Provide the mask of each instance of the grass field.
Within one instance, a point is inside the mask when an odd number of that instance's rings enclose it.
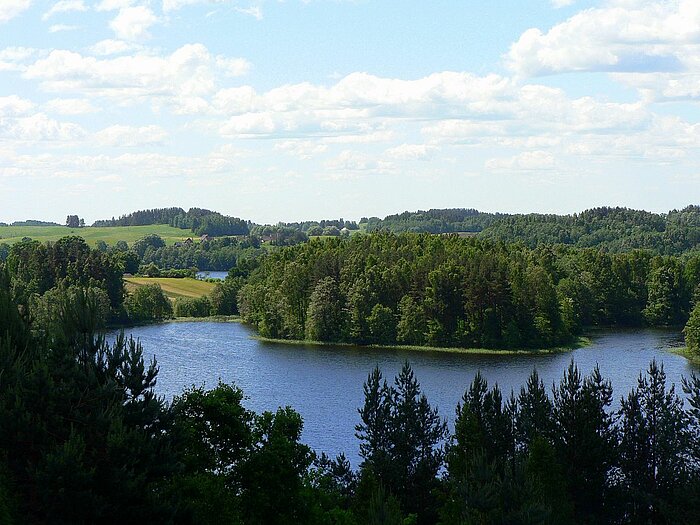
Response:
[[[197,298],[210,294],[216,284],[189,278],[156,278],[128,277],[124,279],[129,292],[138,287],[154,283],[158,283],[169,298],[174,300],[179,297],[192,297]]]
[[[0,226],[0,243],[12,244],[19,241],[25,236],[42,242],[49,241],[55,241],[65,236],[76,235],[84,238],[88,244],[93,245],[100,239],[113,246],[117,241],[123,240],[130,244],[150,234],[158,234],[169,245],[193,236],[189,230],[184,230],[166,225],[150,225],[148,226],[114,227],[88,227],[71,229],[65,226]]]

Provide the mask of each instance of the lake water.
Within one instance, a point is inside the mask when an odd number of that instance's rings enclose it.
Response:
[[[354,435],[354,427],[359,421],[357,409],[363,401],[363,383],[374,366],[379,365],[387,379],[392,380],[406,360],[410,362],[430,402],[439,407],[441,415],[452,422],[456,405],[479,369],[491,385],[497,381],[506,395],[513,389],[518,392],[535,366],[548,387],[559,380],[572,357],[583,373],[589,373],[598,362],[604,376],[612,380],[616,404],[635,385],[640,371],[645,370],[653,357],[663,363],[669,382],[674,382],[679,390],[681,376],[690,374],[694,367],[684,358],[667,350],[683,344],[679,332],[649,330],[593,333],[591,346],[563,353],[536,355],[476,355],[344,347],[327,347],[263,343],[250,337],[254,333],[247,327],[238,323],[178,322],[129,329],[133,336],[141,340],[146,355],[156,355],[160,368],[157,390],[169,399],[191,385],[215,386],[219,378],[225,382],[232,382],[241,387],[249,398],[245,405],[258,412],[289,404],[303,416],[305,424],[303,438],[314,450],[334,455],[343,451],[354,465],[358,463],[358,442]]]
[[[196,273],[196,279],[206,279],[208,278],[213,279],[224,280],[227,276],[229,272],[223,271],[201,271]]]

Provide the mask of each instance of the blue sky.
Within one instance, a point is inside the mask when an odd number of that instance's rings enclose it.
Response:
[[[1,0],[0,5],[0,222],[35,218],[61,221],[75,212],[90,222],[144,208],[169,206],[206,207],[261,222],[338,217],[353,218],[435,207],[472,207],[488,211],[569,213],[600,205],[618,205],[662,211],[700,202],[700,1],[582,0],[408,2],[396,0]]]

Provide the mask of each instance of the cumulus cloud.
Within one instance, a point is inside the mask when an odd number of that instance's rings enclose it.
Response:
[[[95,133],[95,138],[98,143],[104,146],[121,147],[130,147],[152,145],[162,143],[167,137],[167,132],[159,126],[153,125],[137,127],[122,125],[114,125]]]
[[[0,4],[0,24],[5,23],[14,18],[29,8],[31,4],[31,0],[3,0]]]
[[[135,3],[135,0],[103,0],[97,4],[96,9],[99,11],[111,11],[129,7]]]
[[[87,6],[84,4],[83,0],[62,0],[57,2],[47,11],[42,15],[42,19],[46,20],[55,15],[59,13],[74,12],[84,12],[88,10]]]
[[[171,104],[179,107],[190,104],[202,96],[209,95],[215,91],[218,78],[230,74],[230,68],[220,72],[217,64],[221,61],[210,54],[206,47],[200,44],[188,44],[165,56],[138,54],[104,58],[93,57],[66,50],[57,50],[29,65],[23,75],[26,79],[39,81],[43,90],[64,93],[77,93],[83,97],[88,95],[112,98],[124,104],[147,100],[152,103]]]
[[[21,115],[26,113],[34,107],[34,103],[29,100],[21,98],[16,95],[9,95],[11,96],[0,97],[0,118],[4,117]]]
[[[90,52],[95,55],[104,56],[120,54],[139,50],[141,46],[132,42],[127,42],[122,40],[106,39],[98,42],[90,47]]]
[[[328,148],[327,144],[324,144],[317,141],[305,140],[286,140],[275,144],[275,149],[278,150],[283,151],[302,160],[307,160],[317,155],[325,152]]]
[[[505,170],[524,171],[547,170],[554,169],[556,162],[554,157],[551,153],[543,151],[527,151],[511,157],[505,158],[493,158],[486,161],[485,166],[486,170]]]
[[[610,71],[623,72],[680,71],[687,67],[688,60],[697,55],[696,47],[700,42],[700,3],[695,0],[677,0],[673,1],[633,2],[612,2],[604,7],[584,10],[545,32],[535,28],[527,30],[511,47],[506,56],[506,61],[511,70],[520,75],[533,76],[572,71]]]
[[[100,111],[100,109],[94,106],[90,100],[84,99],[68,98],[70,99],[53,99],[44,104],[44,108],[49,112],[61,115],[80,115],[94,113]]]
[[[62,32],[67,31],[71,31],[79,29],[79,26],[62,24],[54,24],[49,27],[49,32],[52,33]]]
[[[401,144],[401,145],[388,149],[386,153],[388,157],[399,160],[427,160],[433,156],[437,148],[435,146],[426,144]]]
[[[49,118],[45,113],[38,113],[33,115],[11,119],[4,119],[0,120],[0,136],[14,140],[35,142],[38,141],[69,141],[76,140],[84,136],[85,132],[82,127],[76,124],[67,122],[62,122]]]
[[[123,40],[136,41],[151,37],[147,30],[159,21],[158,18],[149,7],[144,6],[122,7],[116,16],[110,23],[110,27],[118,38]]]

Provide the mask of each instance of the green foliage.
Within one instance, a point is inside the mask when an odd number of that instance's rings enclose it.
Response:
[[[547,348],[567,344],[587,326],[663,326],[686,321],[694,291],[700,282],[700,264],[693,258],[673,258],[637,251],[612,255],[602,250],[542,246],[535,249],[453,236],[378,233],[342,239],[323,239],[275,251],[260,260],[260,266],[252,272],[239,295],[244,319],[265,334],[295,338],[314,333],[318,316],[308,317],[310,299],[320,281],[332,278],[337,284],[340,315],[336,325],[340,333],[324,339],[360,344],[378,343],[487,348]]]
[[[673,385],[667,390],[663,366],[652,361],[645,376],[640,374],[638,385],[621,403],[622,437],[620,441],[620,467],[623,478],[622,484],[626,491],[625,506],[632,522],[672,522],[679,518],[677,504],[674,500],[679,496],[680,489],[687,481],[692,463],[688,461],[687,455],[690,449],[691,437],[687,414],[683,407],[683,402],[676,393]]]
[[[77,304],[93,317],[89,319],[85,317],[89,322],[90,329],[95,331],[104,328],[110,314],[110,302],[106,292],[99,287],[83,288],[74,285],[69,287],[61,286],[51,289],[41,296],[35,294],[30,300],[30,313],[34,325],[39,330],[49,333],[66,320],[66,308]]]
[[[155,283],[138,287],[128,296],[124,304],[127,315],[131,320],[140,322],[145,321],[164,320],[172,317],[173,313],[173,308],[171,302],[161,288],[159,284]]]
[[[306,336],[308,339],[321,341],[335,341],[339,340],[341,323],[340,295],[336,281],[331,276],[318,281],[310,297],[308,310],[306,318]]]
[[[375,304],[367,320],[367,323],[372,342],[378,344],[393,344],[396,340],[396,321],[393,311],[389,308],[380,304]]]
[[[436,477],[443,458],[443,443],[447,436],[447,424],[440,417],[436,408],[431,407],[421,389],[410,366],[406,363],[390,388],[386,383],[378,368],[372,372],[364,386],[365,402],[360,411],[361,423],[356,426],[357,436],[360,440],[360,454],[363,459],[361,476],[370,475],[396,498],[405,514],[416,514],[419,523],[433,523],[437,512],[437,502],[433,493],[438,487]],[[377,503],[381,509],[388,504],[383,499]],[[391,504],[385,511],[391,515]]]
[[[167,451],[166,426],[167,416],[163,402],[152,393],[158,369],[155,362],[144,364],[142,349],[136,342],[120,336],[112,345],[95,333],[92,323],[98,316],[92,309],[96,307],[89,294],[67,290],[60,297],[60,306],[51,326],[34,326],[38,336],[33,336],[11,302],[8,285],[0,282],[0,388],[0,480],[11,480],[11,485],[2,484],[4,490],[11,489],[17,516],[25,523],[112,523],[119,519],[127,522],[162,521],[167,517],[167,505],[160,497],[156,486],[167,478],[176,467]]]
[[[30,240],[17,243],[12,246],[7,261],[7,267],[11,278],[14,298],[19,304],[27,305],[32,294],[42,295],[49,290],[58,286],[99,287],[107,293],[112,308],[115,312],[121,308],[124,292],[122,280],[122,266],[117,257],[89,247],[81,237],[72,236],[62,238],[54,243],[43,244]]]
[[[686,344],[689,350],[696,353],[700,353],[700,303],[697,303],[693,309],[683,331]]]
[[[174,307],[174,315],[177,317],[208,317],[212,312],[212,304],[208,297],[204,296],[203,297],[197,298],[180,297],[176,299]]]
[[[234,315],[239,313],[238,304],[238,295],[245,282],[244,278],[239,276],[235,277],[227,276],[227,278],[217,283],[210,295],[210,299],[213,313],[220,315]]]

